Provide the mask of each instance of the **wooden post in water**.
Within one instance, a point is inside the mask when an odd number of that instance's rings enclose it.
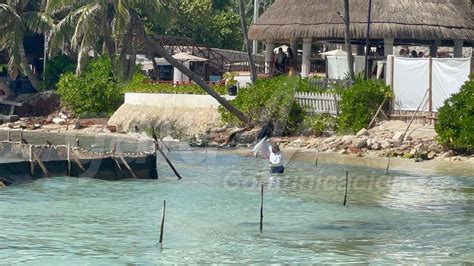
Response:
[[[71,176],[71,148],[70,143],[67,143],[67,172],[68,176]]]
[[[134,179],[137,179],[138,178],[131,167],[130,166],[124,158],[120,153],[117,153],[117,154],[122,162],[130,173]]]
[[[34,174],[35,164],[35,163],[33,159],[33,146],[31,145],[29,145],[29,154],[30,170],[30,175],[32,178]]]
[[[387,175],[389,174],[389,170],[391,157],[391,149],[389,148],[388,160],[386,169],[386,173]]]
[[[11,134],[10,129],[7,133],[7,142],[11,142]]]
[[[163,201],[162,217],[160,229],[160,234],[159,243],[162,244],[163,242],[164,227],[165,221],[166,202],[166,200]]]
[[[343,205],[346,206],[347,201],[348,187],[348,177],[349,173],[350,172],[346,171],[346,179],[345,192]]]
[[[263,212],[263,208],[264,196],[263,198],[264,192],[264,186],[262,183],[261,187],[260,200],[260,231],[262,234],[263,230],[263,216],[264,218]]]
[[[20,137],[19,142],[21,144],[23,144],[23,138],[24,140],[23,136],[23,132],[21,129],[20,133]]]
[[[318,166],[319,152],[317,149],[316,154],[315,166]]]
[[[42,162],[40,157],[38,156],[33,152],[32,151],[33,160],[38,163],[38,166],[39,164],[41,170],[46,177],[51,177],[51,176],[48,171],[46,167],[43,162]]]

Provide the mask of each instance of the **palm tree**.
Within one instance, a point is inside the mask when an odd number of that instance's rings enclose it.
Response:
[[[242,31],[244,39],[244,43],[247,51],[250,69],[252,83],[256,83],[255,82],[257,78],[257,74],[253,56],[250,50],[250,46],[247,31],[247,23],[245,13],[245,5],[244,0],[240,0],[239,3],[240,18],[241,22]]]
[[[147,49],[155,49],[148,54],[154,55],[155,51],[162,56],[172,65],[189,77],[204,90],[238,118],[247,124],[250,120],[240,111],[219,95],[198,76],[172,57],[159,43],[152,40],[146,33],[141,19],[138,10],[144,13],[156,13],[160,8],[160,2],[156,0],[83,0],[79,1],[71,0],[48,0],[46,11],[50,13],[60,12],[68,8],[68,14],[52,29],[50,39],[50,51],[60,46],[63,40],[70,40],[70,45],[78,51],[78,59],[77,74],[80,74],[91,53],[101,54],[102,50],[106,53],[110,60],[114,78],[118,81],[129,81],[134,73],[137,50],[143,47]]]
[[[344,0],[344,13],[343,18],[345,25],[345,41],[346,49],[348,60],[348,66],[349,76],[352,81],[355,81],[354,66],[354,58],[352,52],[351,40],[350,25],[350,9],[349,0]]]
[[[62,46],[65,40],[78,54],[77,75],[81,73],[87,61],[91,55],[105,53],[109,57],[111,64],[114,77],[117,81],[127,81],[131,79],[134,71],[134,64],[136,57],[136,52],[145,39],[145,31],[140,19],[137,10],[144,10],[144,12],[155,12],[159,7],[159,2],[151,0],[120,0],[116,1],[100,0],[86,0],[82,1],[66,0],[48,0],[46,10],[50,14],[65,12],[66,9],[67,15],[51,30],[50,43],[50,53]]]
[[[53,24],[53,20],[44,13],[37,11],[27,11],[30,10],[37,10],[38,1],[30,1],[0,0],[0,47],[7,49],[10,59],[8,65],[10,76],[17,76],[20,71],[24,71],[26,74],[34,89],[38,91],[40,88],[40,82],[34,74],[28,64],[24,46],[24,36],[27,31],[38,33],[46,32]]]

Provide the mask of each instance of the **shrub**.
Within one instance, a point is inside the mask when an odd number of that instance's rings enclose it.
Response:
[[[175,86],[169,83],[153,83],[149,82],[149,78],[138,72],[134,76],[132,81],[124,87],[124,92],[147,93],[158,93],[181,94],[194,94],[203,95],[207,94],[199,85],[193,84],[179,85]],[[210,85],[218,94],[223,95],[227,93],[227,89],[222,85]]]
[[[240,90],[237,96],[231,103],[249,117],[254,124],[262,124],[272,123],[277,134],[290,134],[296,130],[302,121],[304,112],[294,99],[294,94],[302,83],[306,82],[297,77],[292,77],[280,76],[270,79],[260,79],[254,84],[244,89]],[[238,125],[242,123],[225,109],[220,106],[219,110],[223,123]]]
[[[303,120],[302,127],[302,134],[307,135],[321,136],[325,131],[337,131],[337,118],[329,114],[319,114],[317,115],[306,115]]]
[[[383,81],[377,80],[358,80],[353,87],[347,89],[342,92],[342,99],[340,102],[340,106],[341,114],[338,121],[339,131],[343,133],[348,132],[355,133],[365,127],[367,127],[375,113],[386,97],[391,97],[392,94],[390,88],[383,83]]]
[[[55,89],[58,82],[62,73],[74,72],[76,66],[75,62],[70,59],[64,55],[58,55],[47,62],[46,68],[43,74],[44,81],[43,85],[45,89]]]
[[[474,153],[474,75],[472,75],[469,80],[463,85],[458,93],[452,95],[439,110],[438,122],[435,127],[438,137],[439,142],[459,152],[466,153]]]
[[[114,80],[112,75],[109,60],[105,57],[100,57],[89,62],[81,76],[78,76],[73,73],[68,73],[61,75],[58,85],[58,93],[61,98],[62,105],[68,108],[77,116],[109,116],[120,106],[123,101],[122,87]]]

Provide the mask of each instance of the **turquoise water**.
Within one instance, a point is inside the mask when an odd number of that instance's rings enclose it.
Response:
[[[160,162],[160,181],[131,180],[115,182],[61,177],[41,180],[0,190],[0,264],[24,263],[38,265],[48,264],[83,265],[182,263],[455,263],[474,262],[474,177],[432,176],[393,171],[388,177],[381,170],[332,164],[320,164],[317,168],[313,164],[291,161],[284,176],[270,176],[265,162],[238,156],[200,150],[169,153],[185,180],[177,181],[165,165]],[[259,233],[259,184],[265,185],[265,212],[264,233]],[[167,200],[164,245],[158,245],[162,200]],[[349,182],[348,205],[342,206],[346,170],[350,172]]]

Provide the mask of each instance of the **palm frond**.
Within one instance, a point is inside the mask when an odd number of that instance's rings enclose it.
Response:
[[[46,13],[51,14],[55,13],[61,10],[67,9],[71,9],[74,10],[82,6],[92,3],[97,2],[93,0],[48,0],[46,6],[46,10],[45,8]]]
[[[45,33],[49,31],[53,28],[54,24],[54,20],[49,16],[45,13],[39,12],[27,12],[22,15],[22,17],[23,21],[26,28],[27,29],[32,32],[40,34],[41,33]]]
[[[74,33],[72,39],[71,43],[73,47],[78,47],[81,42],[83,36],[88,33],[88,29],[95,23],[94,17],[102,15],[100,13],[102,10],[100,4],[89,4],[82,7],[78,10],[81,14],[76,24]],[[98,31],[93,34],[100,34]]]

